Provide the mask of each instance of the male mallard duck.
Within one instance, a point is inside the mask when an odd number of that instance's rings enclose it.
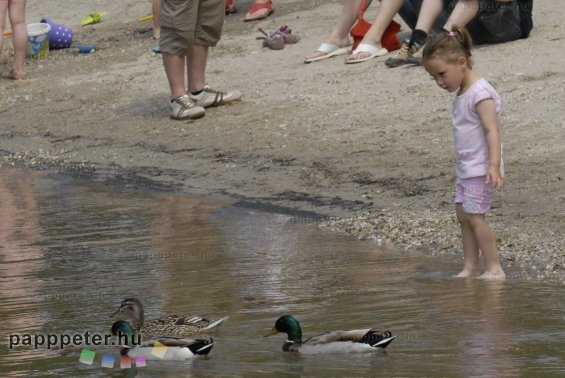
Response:
[[[287,334],[287,338],[282,347],[283,351],[306,353],[310,354],[315,353],[373,352],[379,348],[383,349],[390,344],[395,337],[388,331],[379,334],[371,329],[326,332],[310,338],[303,342],[301,330],[299,323],[295,318],[289,315],[285,315],[280,317],[276,322],[272,332],[264,336],[266,337],[281,332]]]
[[[157,360],[161,359],[168,360],[183,360],[191,358],[198,355],[208,355],[214,345],[213,339],[208,340],[198,339],[189,339],[174,337],[161,337],[154,339],[141,342],[136,336],[132,325],[126,321],[121,320],[113,323],[111,330],[112,334],[116,336],[121,347],[120,352],[121,356],[127,356],[133,358],[142,356],[147,360]]]
[[[139,333],[146,337],[161,336],[165,335],[182,336],[188,336],[201,333],[207,333],[213,331],[223,323],[228,317],[221,318],[212,322],[199,316],[184,316],[170,315],[145,323],[144,320],[144,309],[141,301],[136,298],[127,298],[122,301],[119,308],[110,315],[110,318],[119,314],[132,324],[135,332]]]

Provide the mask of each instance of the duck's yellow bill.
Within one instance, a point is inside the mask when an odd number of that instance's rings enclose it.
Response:
[[[268,337],[273,335],[279,333],[279,331],[273,328],[273,329],[268,332],[268,333],[264,335],[264,337]]]

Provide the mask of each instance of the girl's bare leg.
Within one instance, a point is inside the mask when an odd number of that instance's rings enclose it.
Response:
[[[160,30],[161,8],[161,0],[152,0],[152,4],[153,24],[153,39],[159,41],[160,37]]]
[[[4,39],[3,34],[5,30],[6,24],[6,20],[8,4],[8,0],[0,0],[0,57],[1,57],[3,46]]]
[[[506,276],[501,266],[498,255],[496,243],[495,234],[486,221],[484,214],[468,214],[469,222],[475,236],[476,242],[484,257],[485,261],[485,271],[479,278],[505,280]]]
[[[477,243],[470,221],[469,215],[465,213],[461,203],[456,203],[456,213],[460,226],[462,235],[464,258],[464,267],[462,271],[455,276],[457,277],[475,277],[479,275],[479,246]]]
[[[8,12],[13,34],[14,58],[12,71],[11,75],[13,79],[20,80],[25,79],[24,65],[25,61],[25,56],[28,40],[28,36],[25,21],[25,0],[8,0],[9,4]]]

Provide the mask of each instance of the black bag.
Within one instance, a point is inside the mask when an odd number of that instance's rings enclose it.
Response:
[[[529,34],[533,27],[532,8],[533,10],[533,0],[518,0],[519,7],[521,19],[521,23],[523,34],[522,38],[528,38]]]

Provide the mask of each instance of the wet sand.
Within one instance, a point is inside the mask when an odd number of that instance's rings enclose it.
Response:
[[[160,57],[152,53],[151,23],[136,21],[151,11],[148,1],[73,1],[72,7],[65,2],[28,0],[27,22],[36,22],[46,16],[75,30],[75,43],[98,45],[93,54],[78,54],[76,49],[52,51],[47,58],[26,64],[27,82],[14,82],[0,78],[0,165],[47,169],[109,181],[143,185],[201,195],[226,195],[249,203],[317,213],[327,218],[326,226],[382,244],[437,253],[462,253],[453,207],[454,159],[450,119],[451,96],[437,87],[420,67],[386,68],[382,57],[359,65],[345,65],[341,57],[306,65],[301,58],[322,42],[341,8],[341,1],[277,1],[275,15],[259,23],[241,23],[248,2],[243,2],[237,15],[227,17],[222,41],[209,57],[208,74],[209,85],[244,92],[242,103],[208,110],[206,117],[195,121],[172,121],[168,115],[168,88]],[[475,68],[498,88],[504,103],[504,154],[506,169],[506,189],[495,196],[494,207],[489,219],[498,236],[504,267],[531,273],[526,276],[554,279],[565,273],[565,205],[563,129],[564,72],[562,44],[565,34],[560,17],[565,9],[563,1],[549,0],[534,6],[534,29],[530,38],[502,45],[478,47],[474,52]],[[303,40],[280,51],[262,50],[257,27],[273,29],[287,23]],[[101,24],[80,28],[80,18],[94,11],[108,11]],[[0,68],[0,75],[8,74],[12,41],[6,41]],[[368,14],[372,17],[378,5],[373,3]]]

